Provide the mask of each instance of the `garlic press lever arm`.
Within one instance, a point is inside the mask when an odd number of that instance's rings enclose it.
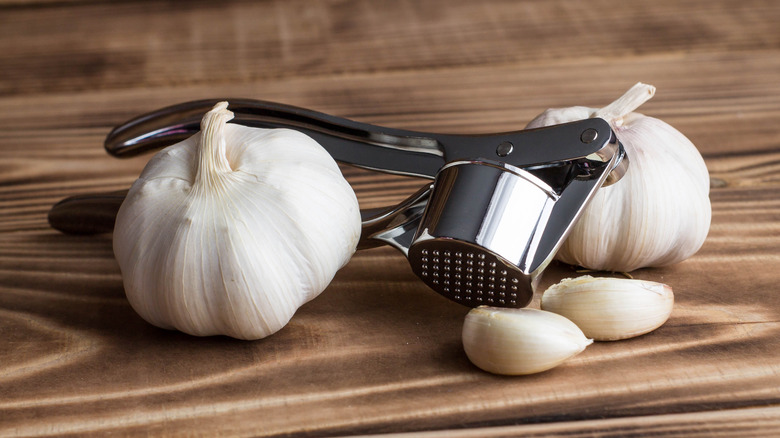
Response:
[[[571,160],[584,157],[602,150],[612,133],[609,125],[601,119],[590,119],[552,127],[493,134],[459,135],[428,133],[377,126],[298,107],[267,101],[237,98],[233,99],[210,99],[187,102],[159,109],[132,119],[114,128],[104,142],[108,153],[117,157],[128,157],[167,146],[183,140],[198,132],[203,114],[210,110],[217,102],[227,100],[234,115],[233,123],[254,127],[295,129],[315,139],[339,162],[390,173],[433,179],[444,164],[453,160],[478,159],[497,160],[521,167]]]

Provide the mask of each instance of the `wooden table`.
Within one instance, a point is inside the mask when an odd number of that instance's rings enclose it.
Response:
[[[0,436],[55,435],[315,436],[411,432],[421,436],[615,435],[770,436],[780,431],[780,1],[565,1],[257,1],[193,2],[4,0],[0,2]],[[470,364],[462,350],[460,333],[466,309],[428,290],[397,251],[386,248],[358,252],[320,297],[301,308],[287,328],[264,340],[249,342],[222,337],[198,338],[155,328],[136,315],[126,301],[110,238],[65,236],[47,226],[49,206],[67,195],[125,188],[136,178],[149,156],[120,161],[106,156],[101,142],[112,126],[140,113],[182,101],[219,96],[249,97],[287,103],[385,126],[442,132],[477,133],[519,129],[545,107],[606,104],[638,80],[656,85],[659,93],[641,111],[675,125],[699,147],[711,172],[713,220],[709,236],[699,254],[673,267],[634,271],[634,277],[668,283],[676,290],[676,308],[667,324],[651,334],[623,342],[597,343],[559,368],[533,376],[514,378],[489,375]],[[421,181],[344,168],[364,207],[387,205],[412,193]],[[545,276],[543,288],[575,272],[573,267],[554,263]]]

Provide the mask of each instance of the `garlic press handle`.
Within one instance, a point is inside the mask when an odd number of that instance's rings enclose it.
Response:
[[[457,135],[420,132],[376,126],[289,105],[252,99],[208,99],[183,103],[163,108],[132,119],[114,128],[105,140],[105,149],[113,156],[128,157],[176,143],[191,136],[199,131],[201,117],[218,102],[227,100],[234,115],[233,122],[241,125],[266,128],[288,128],[300,131],[315,139],[338,161],[356,166],[385,172],[433,179],[446,162],[472,159],[495,160],[519,167],[537,166],[580,159],[593,155],[601,155],[606,162],[615,152],[611,129],[606,121],[596,118],[550,127],[493,134],[469,135]]]

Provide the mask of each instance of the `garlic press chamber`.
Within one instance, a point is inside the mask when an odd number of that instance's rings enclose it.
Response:
[[[202,115],[220,101],[227,100],[235,116],[232,123],[264,128],[290,128],[303,132],[316,140],[339,162],[383,172],[426,178],[433,180],[396,206],[361,211],[364,224],[358,250],[387,244],[403,252],[416,275],[432,289],[450,299],[467,306],[525,307],[530,301],[543,272],[598,188],[620,180],[628,167],[628,157],[606,120],[595,118],[543,128],[494,134],[456,135],[419,132],[377,126],[278,103],[246,99],[211,99],[182,103],[142,115],[114,128],[105,141],[106,152],[117,157],[130,157],[182,141],[198,132]],[[125,191],[65,198],[50,209],[49,220],[51,227],[70,234],[93,234],[113,231],[115,216],[125,196]]]

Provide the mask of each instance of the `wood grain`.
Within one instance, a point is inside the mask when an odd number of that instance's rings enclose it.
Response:
[[[0,389],[0,436],[299,436],[396,434],[400,436],[770,436],[780,434],[780,137],[780,3],[761,1],[450,1],[307,1],[151,2],[13,1],[0,1]],[[359,252],[320,297],[301,308],[288,326],[268,339],[248,343],[223,337],[198,338],[155,328],[141,320],[127,304],[109,236],[83,237],[61,235],[48,227],[45,216],[52,203],[72,194],[127,188],[149,158],[109,159],[100,145],[111,127],[136,114],[180,101],[217,96],[242,96],[283,102],[386,126],[443,132],[476,133],[519,129],[546,107],[606,104],[638,80],[654,84],[659,92],[641,111],[673,124],[699,147],[711,172],[713,221],[706,243],[693,258],[669,268],[636,270],[634,277],[668,283],[675,289],[676,307],[669,322],[653,333],[627,341],[595,344],[559,368],[533,376],[510,378],[484,374],[467,361],[459,340],[465,309],[431,292],[415,277],[403,256],[388,247]],[[412,193],[423,181],[343,167],[365,208],[391,204]],[[575,268],[554,262],[544,277],[542,288],[577,272]]]

